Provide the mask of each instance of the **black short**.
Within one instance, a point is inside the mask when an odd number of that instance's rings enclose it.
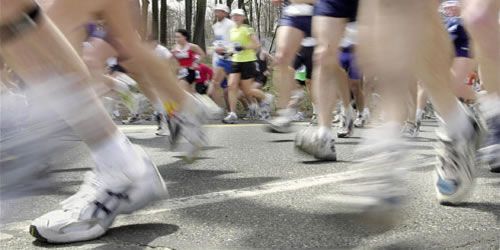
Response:
[[[249,62],[232,62],[232,74],[235,73],[240,73],[241,75],[241,80],[255,79],[257,72],[256,68],[255,61],[251,61]]]
[[[314,47],[302,47],[301,51],[298,53],[295,59],[294,65],[294,69],[297,70],[303,65],[306,67],[306,79],[310,80],[312,76],[313,66],[313,59]]]
[[[195,82],[196,78],[196,70],[192,69],[189,69],[188,67],[187,71],[187,75],[181,78],[181,79],[185,81],[189,84],[191,84]]]
[[[260,86],[265,86],[267,82],[268,78],[268,77],[261,73],[258,73],[257,76],[256,76],[254,81],[259,83],[262,85]]]
[[[196,83],[195,85],[195,89],[197,93],[202,95],[207,93],[208,87],[208,86],[204,84]]]
[[[317,0],[314,6],[314,16],[324,16],[338,18],[346,18],[351,22],[356,20],[357,11],[358,7],[358,0]]]

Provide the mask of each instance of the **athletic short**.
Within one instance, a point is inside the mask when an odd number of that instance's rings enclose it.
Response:
[[[281,26],[287,26],[296,28],[302,31],[303,32],[305,37],[311,37],[312,17],[310,16],[284,16],[280,19],[279,24]]]
[[[323,16],[339,18],[348,18],[350,23],[356,20],[356,16],[358,7],[358,0],[317,0],[314,9],[314,16]]]
[[[471,58],[469,48],[469,43],[464,41],[464,42],[459,43],[455,42],[454,44],[455,52],[455,57],[460,57]]]
[[[226,77],[220,84],[220,86],[222,89],[226,89],[228,85],[228,82]]]
[[[241,74],[241,80],[244,80],[253,79],[257,76],[255,61],[251,61],[247,62],[232,62],[232,73],[237,73]]]
[[[232,70],[232,62],[233,61],[224,59],[219,58],[216,62],[216,67],[218,67],[223,68],[226,74],[230,74]]]
[[[301,51],[298,53],[295,59],[294,65],[294,69],[297,70],[303,65],[306,67],[306,79],[310,80],[312,76],[313,66],[313,59],[314,47],[302,47]]]
[[[190,84],[194,83],[196,79],[196,70],[187,68],[183,68],[179,70],[181,71],[180,72],[178,78],[185,81]]]
[[[197,93],[202,95],[207,93],[208,88],[209,87],[204,84],[197,83],[196,85],[195,83],[195,89]]]
[[[254,81],[261,84],[261,87],[265,86],[267,82],[268,78],[268,77],[260,73],[257,73],[256,77],[255,77]]]
[[[353,48],[351,47],[346,47],[348,48],[343,48],[341,49],[341,53],[339,55],[339,61],[341,65],[347,73],[349,77],[349,79],[355,80],[359,80],[361,79],[361,75],[357,66],[354,54]]]

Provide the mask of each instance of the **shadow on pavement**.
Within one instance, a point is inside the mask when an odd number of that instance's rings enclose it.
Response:
[[[496,218],[497,223],[500,223],[500,203],[479,202],[478,202],[467,202],[460,205],[458,206],[460,207],[469,208],[483,212],[485,212],[493,214]]]
[[[249,233],[231,242],[222,243],[237,247],[243,247],[273,249],[290,249],[323,248],[329,249],[350,248],[360,245],[363,238],[384,233],[392,229],[395,225],[380,225],[368,226],[359,221],[359,217],[349,214],[318,213],[316,208],[310,209],[315,211],[308,212],[307,208],[298,209],[292,204],[277,207],[267,206],[243,199],[239,199],[234,201],[200,206],[181,210],[183,217],[190,217],[204,223],[243,229]],[[315,207],[314,203],[310,203],[306,206]],[[219,240],[224,242],[224,237]]]
[[[108,232],[102,237],[94,241],[90,241],[67,244],[50,244],[41,242],[37,240],[33,241],[33,245],[39,247],[58,249],[56,248],[74,248],[94,243],[96,244],[103,243],[105,244],[92,249],[100,249],[104,250],[115,249],[144,249],[148,247],[156,247],[148,245],[157,238],[169,235],[176,232],[180,228],[176,225],[159,223],[147,223],[145,224],[140,224],[128,225],[110,228]]]
[[[235,174],[239,173],[235,171],[219,170],[197,169],[192,169],[184,168],[188,165],[182,160],[180,160],[169,164],[158,166],[160,173],[168,183],[168,190],[171,198],[203,194],[213,192],[234,189],[238,189],[247,187],[260,185],[266,183],[280,179],[276,177],[247,177],[243,178],[233,177],[224,177],[223,175]]]

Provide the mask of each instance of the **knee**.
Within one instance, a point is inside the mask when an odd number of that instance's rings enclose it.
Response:
[[[274,64],[275,62],[275,67],[281,68],[282,67],[288,67],[293,59],[293,55],[292,54],[289,50],[284,49],[276,52],[275,59]]]
[[[313,57],[313,61],[315,66],[323,67],[325,66],[334,67],[338,66],[337,52],[333,49],[325,46],[318,46],[314,51]]]

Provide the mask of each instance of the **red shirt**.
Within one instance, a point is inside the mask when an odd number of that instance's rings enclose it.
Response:
[[[197,70],[199,71],[199,76],[200,76],[196,81],[197,84],[206,84],[204,83],[211,79],[212,79],[213,74],[213,70],[208,66],[204,64],[199,64],[199,66]]]
[[[171,51],[175,58],[178,60],[180,67],[185,68],[189,68],[193,67],[193,65],[196,59],[196,55],[197,55],[191,48],[190,44],[187,44],[184,48],[180,48],[177,46]]]

